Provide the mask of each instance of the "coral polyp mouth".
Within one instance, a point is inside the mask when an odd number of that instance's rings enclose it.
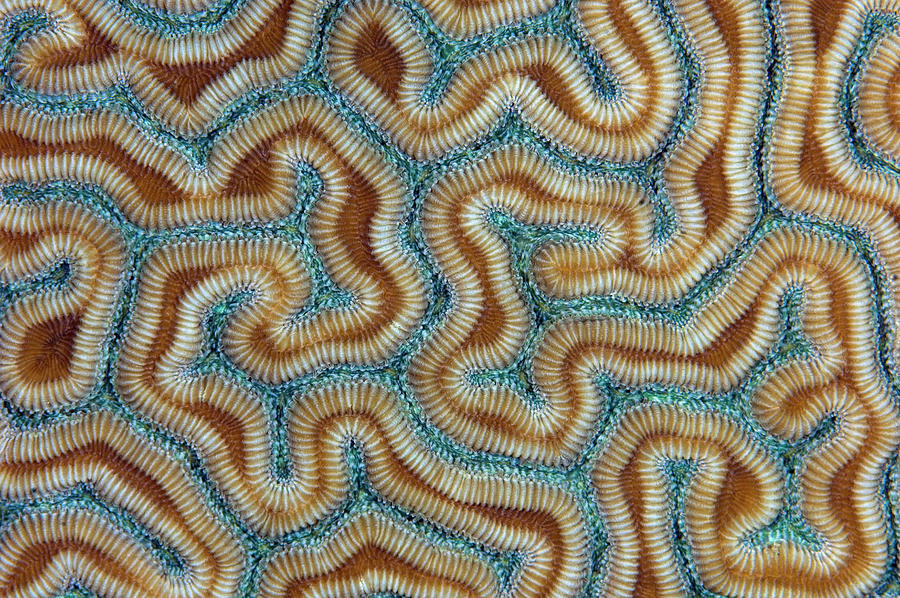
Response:
[[[899,586],[897,504],[900,430],[897,322],[900,293],[900,37],[900,7],[847,0],[145,0],[0,0],[0,597],[186,598],[348,596],[564,598],[694,596],[833,598],[890,595]]]

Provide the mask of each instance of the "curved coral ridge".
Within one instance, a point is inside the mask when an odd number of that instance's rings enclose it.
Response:
[[[737,0],[422,0],[417,3],[380,0],[147,0],[0,0],[4,26],[0,126],[0,595],[13,597],[448,596],[495,597],[656,596],[815,597],[889,596],[899,584],[897,511],[899,430],[896,328],[900,293],[900,99],[900,6],[838,0],[745,2]]]

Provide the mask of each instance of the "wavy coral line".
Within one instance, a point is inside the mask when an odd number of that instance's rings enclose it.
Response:
[[[68,508],[37,511],[18,518],[0,532],[0,593],[11,598],[25,598],[62,592],[73,580],[107,597],[222,597],[235,595],[243,564],[238,542],[212,516],[184,469],[164,453],[133,433],[124,423],[109,414],[93,414],[33,431],[7,431],[0,453],[0,499],[11,500],[36,497],[68,490],[79,484],[89,484],[103,501],[119,507],[176,551],[186,570],[180,576],[166,573],[146,550],[98,514]]]
[[[315,0],[264,0],[249,3],[214,34],[194,33],[181,36],[166,36],[137,26],[116,12],[113,4],[88,0],[8,0],[0,9],[4,15],[31,9],[46,11],[54,19],[55,27],[23,42],[11,66],[11,74],[23,85],[46,94],[68,94],[98,91],[126,81],[152,114],[181,135],[193,135],[201,132],[224,107],[253,88],[267,85],[297,72],[304,61],[313,38],[314,25],[323,5]]]
[[[0,279],[11,282],[33,276],[65,259],[69,274],[63,288],[47,290],[17,299],[3,316],[0,326],[0,344],[3,348],[3,358],[0,362],[0,390],[17,406],[27,409],[46,409],[76,402],[91,392],[99,376],[100,350],[111,323],[124,269],[124,249],[122,237],[112,228],[83,209],[67,203],[51,202],[37,206],[0,204]]]
[[[679,72],[672,51],[651,8],[643,3],[588,3],[580,13],[590,37],[610,63],[625,91],[619,101],[608,103],[596,97],[587,74],[565,44],[553,38],[532,39],[471,58],[456,71],[444,97],[433,108],[418,101],[434,65],[425,46],[399,9],[379,0],[349,7],[335,26],[327,54],[329,73],[340,90],[368,112],[402,149],[417,159],[433,159],[484,134],[512,104],[543,134],[586,155],[621,161],[641,160],[652,153],[671,124],[680,93]],[[628,14],[616,23],[618,8]],[[627,27],[627,35],[618,36],[618,26]]]
[[[788,541],[760,548],[744,545],[743,538],[772,520],[781,508],[780,472],[769,457],[737,427],[718,415],[689,413],[677,407],[656,405],[635,408],[616,426],[594,469],[595,486],[614,538],[609,594],[629,597],[638,586],[659,596],[683,591],[668,547],[666,483],[657,469],[661,459],[694,459],[703,464],[687,498],[687,518],[692,552],[702,579],[711,590],[736,597],[789,593],[820,597],[856,595],[874,587],[887,563],[886,527],[877,496],[882,469],[900,442],[900,425],[875,361],[865,272],[855,257],[837,242],[784,229],[766,238],[748,259],[741,275],[684,329],[662,324],[594,320],[564,323],[548,333],[551,361],[535,364],[536,377],[551,380],[561,393],[585,393],[597,371],[605,370],[629,384],[663,383],[715,391],[733,387],[772,342],[777,331],[777,294],[792,286],[801,286],[809,299],[804,308],[803,327],[815,348],[813,359],[792,362],[773,373],[751,399],[752,412],[771,433],[794,441],[809,433],[826,416],[837,414],[840,426],[832,439],[813,450],[802,473],[802,513],[824,540],[821,552]],[[559,380],[559,371],[572,371],[573,375]]]
[[[123,117],[109,113],[55,117],[46,116],[21,107],[6,105],[0,107],[0,180],[36,182],[63,179],[99,185],[115,199],[127,217],[142,227],[167,228],[211,220],[233,222],[266,221],[287,216],[296,203],[295,183],[298,162],[309,161],[322,168],[321,174],[330,184],[326,190],[334,197],[354,193],[370,200],[398,203],[403,191],[397,176],[385,166],[383,160],[343,123],[323,101],[309,96],[284,101],[243,121],[222,137],[212,150],[202,170],[195,168],[183,155],[151,139]]]

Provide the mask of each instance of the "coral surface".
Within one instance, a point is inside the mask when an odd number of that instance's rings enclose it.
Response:
[[[559,598],[695,596],[833,598],[900,596],[900,452],[900,1],[892,0],[0,0],[0,598],[453,597]]]

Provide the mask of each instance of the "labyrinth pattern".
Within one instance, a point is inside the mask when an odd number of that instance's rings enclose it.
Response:
[[[436,597],[533,598],[698,596],[827,598],[900,597],[900,339],[900,3],[884,0],[0,0],[0,598]]]

